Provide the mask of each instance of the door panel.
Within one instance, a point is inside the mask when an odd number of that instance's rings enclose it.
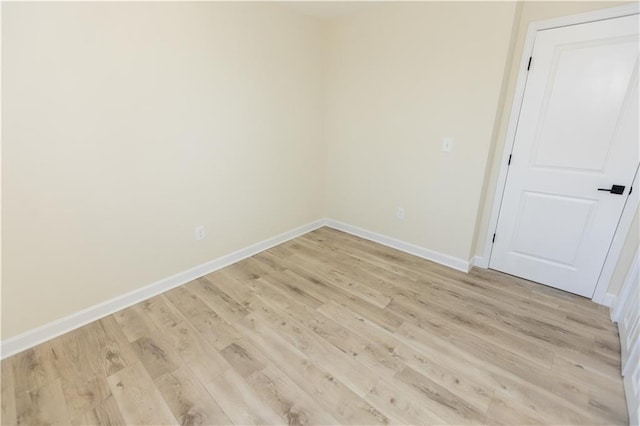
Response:
[[[612,145],[620,114],[635,63],[637,44],[635,37],[624,37],[599,42],[594,47],[593,42],[561,45],[555,48],[542,109],[543,113],[538,125],[534,142],[535,160],[533,164],[537,166],[557,167],[575,170],[602,172]],[[598,120],[585,121],[585,117],[598,117]]]
[[[532,59],[521,110],[489,267],[588,297],[592,295],[639,163],[638,144],[638,15],[539,31],[536,37]],[[627,186],[622,196],[600,191],[597,188],[610,188],[614,184]]]
[[[516,222],[514,235],[512,243],[513,253],[546,263],[552,263],[559,266],[575,269],[575,263],[582,241],[582,237],[592,221],[595,201],[564,196],[536,193],[524,191],[519,214]],[[554,218],[563,214],[569,215],[574,219],[569,223],[562,223]]]

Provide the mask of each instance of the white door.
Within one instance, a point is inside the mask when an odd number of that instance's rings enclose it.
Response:
[[[515,139],[490,262],[492,268],[587,297],[592,296],[639,162],[638,97],[639,15],[625,17],[538,31],[536,37]],[[600,190],[611,189],[613,185],[625,186],[621,194]]]

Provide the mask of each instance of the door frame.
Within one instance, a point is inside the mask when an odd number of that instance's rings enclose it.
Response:
[[[508,159],[512,152],[527,80],[529,59],[532,55],[537,31],[562,27],[633,15],[640,14],[640,3],[631,4],[573,15],[532,22],[529,24],[520,62],[517,80],[505,140],[491,212],[487,234],[485,239],[482,265],[476,265],[488,268],[493,246],[493,235],[496,230],[508,174]],[[627,235],[640,199],[640,187],[637,187],[638,180],[638,172],[633,183],[636,188],[628,198],[623,210],[622,215],[617,227],[601,273],[592,298],[594,302],[608,306],[613,303],[613,297],[606,293],[611,278]]]

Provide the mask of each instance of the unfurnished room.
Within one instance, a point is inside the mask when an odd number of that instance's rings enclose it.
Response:
[[[640,2],[599,1],[312,1],[308,2],[176,1],[1,1],[1,17],[1,344],[1,425],[638,425],[640,418],[640,183],[639,86]]]

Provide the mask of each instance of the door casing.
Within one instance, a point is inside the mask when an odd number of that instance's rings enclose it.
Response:
[[[541,30],[556,28],[585,23],[640,14],[640,4],[634,3],[628,5],[569,16],[540,21],[536,21],[529,24],[519,68],[518,76],[505,141],[487,233],[484,244],[483,257],[474,260],[474,265],[487,268],[491,254],[493,242],[493,235],[497,227],[499,213],[505,189],[508,169],[508,159],[513,149],[520,110],[523,100],[528,75],[527,70],[529,59],[532,54],[537,32]],[[638,179],[637,173],[634,182],[634,190],[627,200],[615,233],[592,299],[596,303],[611,306],[613,300],[606,293],[612,273],[614,269],[630,227],[635,211],[638,207],[640,187],[637,187]]]

